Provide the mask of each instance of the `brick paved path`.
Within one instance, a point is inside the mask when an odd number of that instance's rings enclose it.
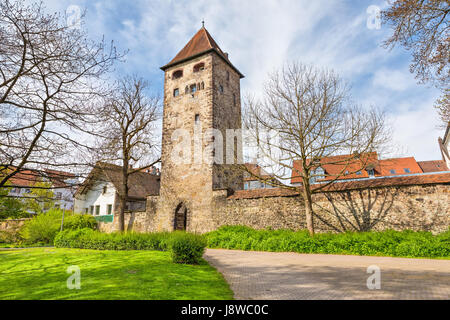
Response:
[[[346,299],[393,299],[397,300],[432,299],[450,299],[450,260],[407,259],[399,258],[344,256],[322,255],[306,255],[291,253],[246,252],[208,249],[205,255],[205,259],[222,273],[230,285],[235,294],[235,299],[254,300],[293,300],[316,299],[323,300]],[[367,267],[377,265],[381,270],[381,290],[368,290],[367,285],[367,278],[372,275],[367,273]]]

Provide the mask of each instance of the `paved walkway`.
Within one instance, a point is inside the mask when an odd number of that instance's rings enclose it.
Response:
[[[407,259],[399,258],[322,255],[308,255],[289,253],[246,252],[208,249],[205,255],[205,259],[222,273],[230,285],[235,294],[235,299],[252,300],[313,300],[357,299],[363,300],[372,299],[413,300],[418,299],[450,299],[450,260]],[[372,275],[367,273],[367,267],[377,265],[381,271],[381,290],[368,290],[367,285],[367,279]]]

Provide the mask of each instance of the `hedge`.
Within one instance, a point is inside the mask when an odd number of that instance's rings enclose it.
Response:
[[[450,230],[437,236],[433,236],[430,232],[396,231],[391,230],[380,232],[349,233],[335,234],[317,234],[312,238],[307,231],[273,230],[256,230],[241,226],[228,226],[207,234],[208,248],[214,248],[231,249],[253,251],[286,252],[328,254],[343,254],[373,256],[414,257],[434,258],[439,257],[446,258],[450,257]]]
[[[58,234],[55,239],[54,244],[57,248],[72,248],[102,250],[143,250],[170,251],[174,262],[179,263],[197,264],[200,262],[206,247],[206,240],[203,236],[191,234],[183,232],[163,233],[113,233],[109,234],[103,233],[89,229],[82,229],[80,230],[70,230],[64,231]]]

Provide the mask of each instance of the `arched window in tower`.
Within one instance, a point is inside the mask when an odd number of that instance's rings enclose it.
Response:
[[[175,89],[174,90],[173,95],[174,97],[178,97],[179,95],[179,89],[177,88]]]
[[[183,77],[183,70],[179,70],[175,71],[172,75],[172,79],[178,79]]]
[[[197,90],[197,86],[198,85],[194,84],[190,86],[190,91],[191,93],[195,93]]]
[[[193,69],[193,72],[196,73],[204,70],[205,68],[205,64],[203,63],[198,63],[200,64],[196,64]]]

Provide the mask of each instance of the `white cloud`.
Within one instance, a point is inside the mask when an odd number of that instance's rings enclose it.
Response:
[[[376,71],[372,82],[374,86],[390,90],[397,91],[403,91],[414,88],[417,85],[413,75],[406,70],[401,71],[399,70],[394,70],[383,68],[383,69]]]

